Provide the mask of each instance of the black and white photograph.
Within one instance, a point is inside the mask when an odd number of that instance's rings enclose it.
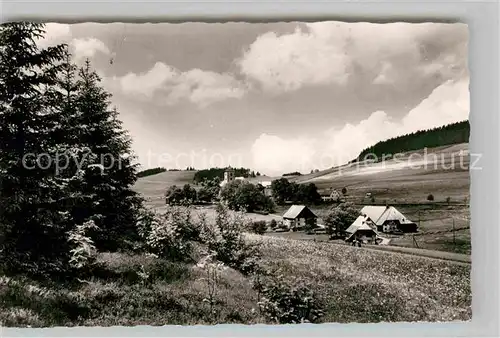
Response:
[[[78,23],[13,21],[0,24],[0,328],[19,328],[253,324],[441,322],[466,322],[472,319],[470,201],[470,171],[477,169],[480,156],[469,152],[470,110],[468,55],[469,31],[466,23],[300,21],[278,22]]]

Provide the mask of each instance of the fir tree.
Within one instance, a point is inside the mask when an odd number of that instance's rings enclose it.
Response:
[[[92,153],[88,147],[82,145],[79,138],[85,130],[80,124],[81,114],[78,108],[78,96],[81,86],[76,76],[77,67],[72,61],[72,57],[66,46],[64,53],[64,60],[61,65],[61,72],[52,99],[51,106],[55,107],[59,123],[55,124],[49,135],[57,150],[56,165],[57,163],[55,182],[61,189],[58,199],[59,214],[65,216],[62,221],[66,222],[66,227],[72,230],[68,232],[68,238],[74,238],[74,232],[78,231],[78,237],[85,241],[91,241],[88,237],[82,238],[89,235],[84,233],[97,228],[85,226],[85,224],[93,224],[102,216],[95,212],[95,197],[90,190],[86,173],[91,170],[90,165],[97,160],[96,155]],[[72,248],[71,262],[79,258],[74,255],[76,251]],[[83,218],[81,210],[86,210]]]
[[[64,215],[58,212],[57,204],[64,188],[55,183],[55,159],[57,150],[54,142],[49,135],[60,122],[57,113],[50,104],[54,96],[53,88],[56,83],[64,51],[63,45],[40,50],[35,41],[44,35],[42,24],[20,22],[4,24],[0,28],[0,257],[0,261],[6,271],[36,274],[65,272],[69,252],[66,235],[68,222],[64,222]]]
[[[77,108],[79,112],[79,131],[78,138],[82,146],[88,148],[95,158],[86,171],[85,176],[88,192],[95,196],[92,206],[79,209],[78,218],[80,222],[95,214],[101,217],[95,222],[99,229],[93,233],[93,238],[98,249],[114,251],[127,247],[128,243],[138,238],[136,231],[137,212],[141,205],[142,199],[131,189],[136,180],[137,167],[133,162],[134,158],[131,153],[131,140],[128,134],[123,128],[116,109],[110,109],[110,95],[100,85],[100,77],[90,68],[90,63],[87,59],[85,66],[79,70],[79,92],[77,102]]]

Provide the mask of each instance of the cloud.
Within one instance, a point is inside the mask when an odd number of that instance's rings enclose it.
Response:
[[[237,63],[242,74],[260,85],[263,89],[273,93],[297,90],[305,86],[324,85],[345,85],[359,77],[365,78],[369,83],[400,86],[419,79],[439,75],[445,80],[453,77],[465,68],[467,33],[466,25],[392,23],[388,24],[324,22],[306,24],[304,29],[298,28],[292,33],[280,35],[270,32],[261,35],[249,46]]]
[[[403,129],[407,132],[412,132],[417,130],[433,128],[433,127],[468,119],[470,108],[470,103],[469,82],[467,78],[457,81],[449,80],[438,87],[425,99],[416,107],[409,112],[402,120]]]
[[[284,139],[273,135],[261,134],[251,147],[251,151],[253,158],[253,167],[262,169],[269,173],[279,173],[288,170],[298,170],[303,164],[310,163],[315,152],[314,148],[315,140],[302,137],[294,139]]]
[[[71,47],[76,60],[79,61],[86,58],[93,58],[98,52],[106,55],[110,55],[111,53],[107,46],[100,40],[93,38],[85,38],[83,39],[73,39],[71,42]]]
[[[434,89],[432,93],[419,104],[408,112],[400,121],[395,121],[383,111],[375,111],[367,118],[356,124],[346,124],[339,128],[330,128],[320,135],[315,137],[287,138],[263,134],[254,143],[251,150],[254,165],[256,169],[277,174],[285,172],[298,170],[302,172],[306,172],[312,169],[326,169],[333,166],[343,164],[355,158],[364,149],[380,141],[424,129],[428,129],[468,119],[469,113],[469,80],[465,78],[460,80],[449,80]]]
[[[137,74],[131,72],[120,78],[114,78],[118,82],[121,90],[126,94],[140,95],[148,99],[152,98],[153,94],[163,86],[167,82],[175,78],[176,76],[176,70],[171,67],[160,62],[157,62],[148,72]]]
[[[203,108],[218,101],[234,98],[240,98],[246,93],[246,86],[234,78],[231,74],[225,73],[219,73],[197,69],[192,69],[186,72],[182,72],[161,62],[157,62],[151,69],[146,72],[138,74],[134,73],[129,73],[121,77],[115,77],[111,80],[115,90],[120,90],[126,94],[135,95],[139,98],[150,100],[154,98],[164,104],[169,105],[174,105],[185,99]]]
[[[68,24],[46,23],[44,29],[45,33],[43,38],[35,40],[39,48],[45,48],[59,44],[63,43],[67,43],[71,40],[72,36],[70,27]]]
[[[109,56],[111,53],[108,47],[101,40],[92,37],[82,38],[74,38],[73,34],[72,34],[70,25],[66,24],[50,23],[46,23],[44,27],[45,33],[43,38],[35,40],[39,48],[46,48],[50,46],[54,46],[60,44],[67,44],[71,52],[76,63],[80,63],[84,59],[89,58],[93,58],[98,52]]]
[[[375,79],[373,80],[373,84],[390,84],[394,82],[394,68],[390,63],[382,61],[381,65],[381,69],[379,73]]]
[[[321,85],[335,82],[342,84],[347,80],[349,64],[347,56],[343,52],[343,42],[340,37],[330,36],[319,33],[313,31],[309,33],[297,28],[294,33],[278,36],[273,31],[260,36],[250,46],[241,59],[237,61],[242,73],[261,84],[265,90],[274,91],[286,91],[295,90],[305,85]]]

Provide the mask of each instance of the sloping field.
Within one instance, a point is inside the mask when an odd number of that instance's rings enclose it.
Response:
[[[353,322],[404,321],[436,321],[469,320],[471,315],[470,265],[461,265],[439,260],[390,252],[386,252],[329,243],[293,240],[267,236],[249,235],[250,240],[261,244],[265,265],[280,269],[282,274],[310,282],[314,289],[325,302],[326,310],[325,322]]]
[[[147,199],[148,204],[161,205],[165,204],[164,198],[166,190],[173,185],[182,186],[187,183],[192,184],[196,171],[167,171],[158,174],[141,178],[138,179],[134,187],[135,190],[143,195]]]
[[[398,154],[397,158],[375,163],[368,161],[348,164],[313,174],[301,177],[297,182],[304,183],[314,182],[321,189],[341,189],[346,186],[349,197],[362,198],[368,191],[377,199],[386,199],[389,203],[394,201],[412,203],[425,201],[429,193],[433,194],[436,201],[443,201],[448,197],[455,201],[464,201],[469,195],[469,187],[470,183],[469,170],[470,157],[468,151],[468,143],[416,151],[402,154]]]

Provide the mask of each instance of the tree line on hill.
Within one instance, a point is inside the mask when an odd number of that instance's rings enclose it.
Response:
[[[235,180],[220,187],[221,179],[217,176],[210,180],[206,179],[201,182],[201,187],[197,189],[188,184],[181,187],[174,185],[168,188],[165,194],[166,203],[172,205],[187,205],[201,203],[210,203],[219,200],[225,201],[228,207],[233,210],[244,210],[248,212],[258,211],[271,212],[275,211],[275,204],[282,205],[289,203],[298,203],[311,205],[322,203],[322,198],[318,191],[317,187],[314,183],[304,184],[299,184],[289,181],[285,178],[278,179],[271,182],[271,196],[267,195],[263,186],[246,181]]]
[[[294,172],[286,173],[282,175],[283,177],[290,176],[302,176],[302,174],[300,172],[296,171]]]
[[[182,169],[170,168],[172,169],[167,169],[163,167],[157,167],[153,168],[147,169],[140,171],[137,172],[137,177],[145,177],[155,175],[164,172],[168,171],[171,172],[183,171]],[[193,167],[188,167],[184,170],[187,171],[194,171],[197,170]]]
[[[228,168],[211,168],[207,169],[202,169],[196,172],[194,178],[194,183],[200,183],[206,180],[211,180],[215,178],[223,179],[224,173]],[[262,175],[260,172],[256,172],[250,169],[246,168],[232,168],[235,177],[243,177],[247,178],[251,177],[254,178]]]
[[[144,177],[153,175],[167,171],[167,169],[162,167],[157,167],[155,168],[147,169],[140,171],[137,173],[137,177]]]
[[[58,45],[42,49],[35,42],[44,36],[43,24],[20,22],[0,25],[0,272],[5,273],[23,273],[41,276],[73,276],[92,254],[92,250],[113,251],[131,247],[138,238],[136,223],[142,209],[142,199],[131,189],[136,180],[136,169],[131,151],[131,140],[118,117],[118,111],[109,105],[111,95],[102,88],[99,77],[87,60],[83,66],[74,65],[67,45]]]
[[[399,153],[427,148],[436,147],[469,142],[470,128],[469,120],[465,121],[459,122],[432,129],[419,131],[409,134],[393,138],[379,142],[372,146],[363,150],[356,159],[350,162],[361,161],[368,158],[373,159],[373,154],[380,160],[385,156],[386,158]]]
[[[321,196],[318,191],[317,187],[314,183],[304,184],[300,184],[293,182],[288,181],[286,178],[280,178],[271,182],[272,195],[276,203],[281,205],[287,202],[309,204],[317,204],[322,201]]]

